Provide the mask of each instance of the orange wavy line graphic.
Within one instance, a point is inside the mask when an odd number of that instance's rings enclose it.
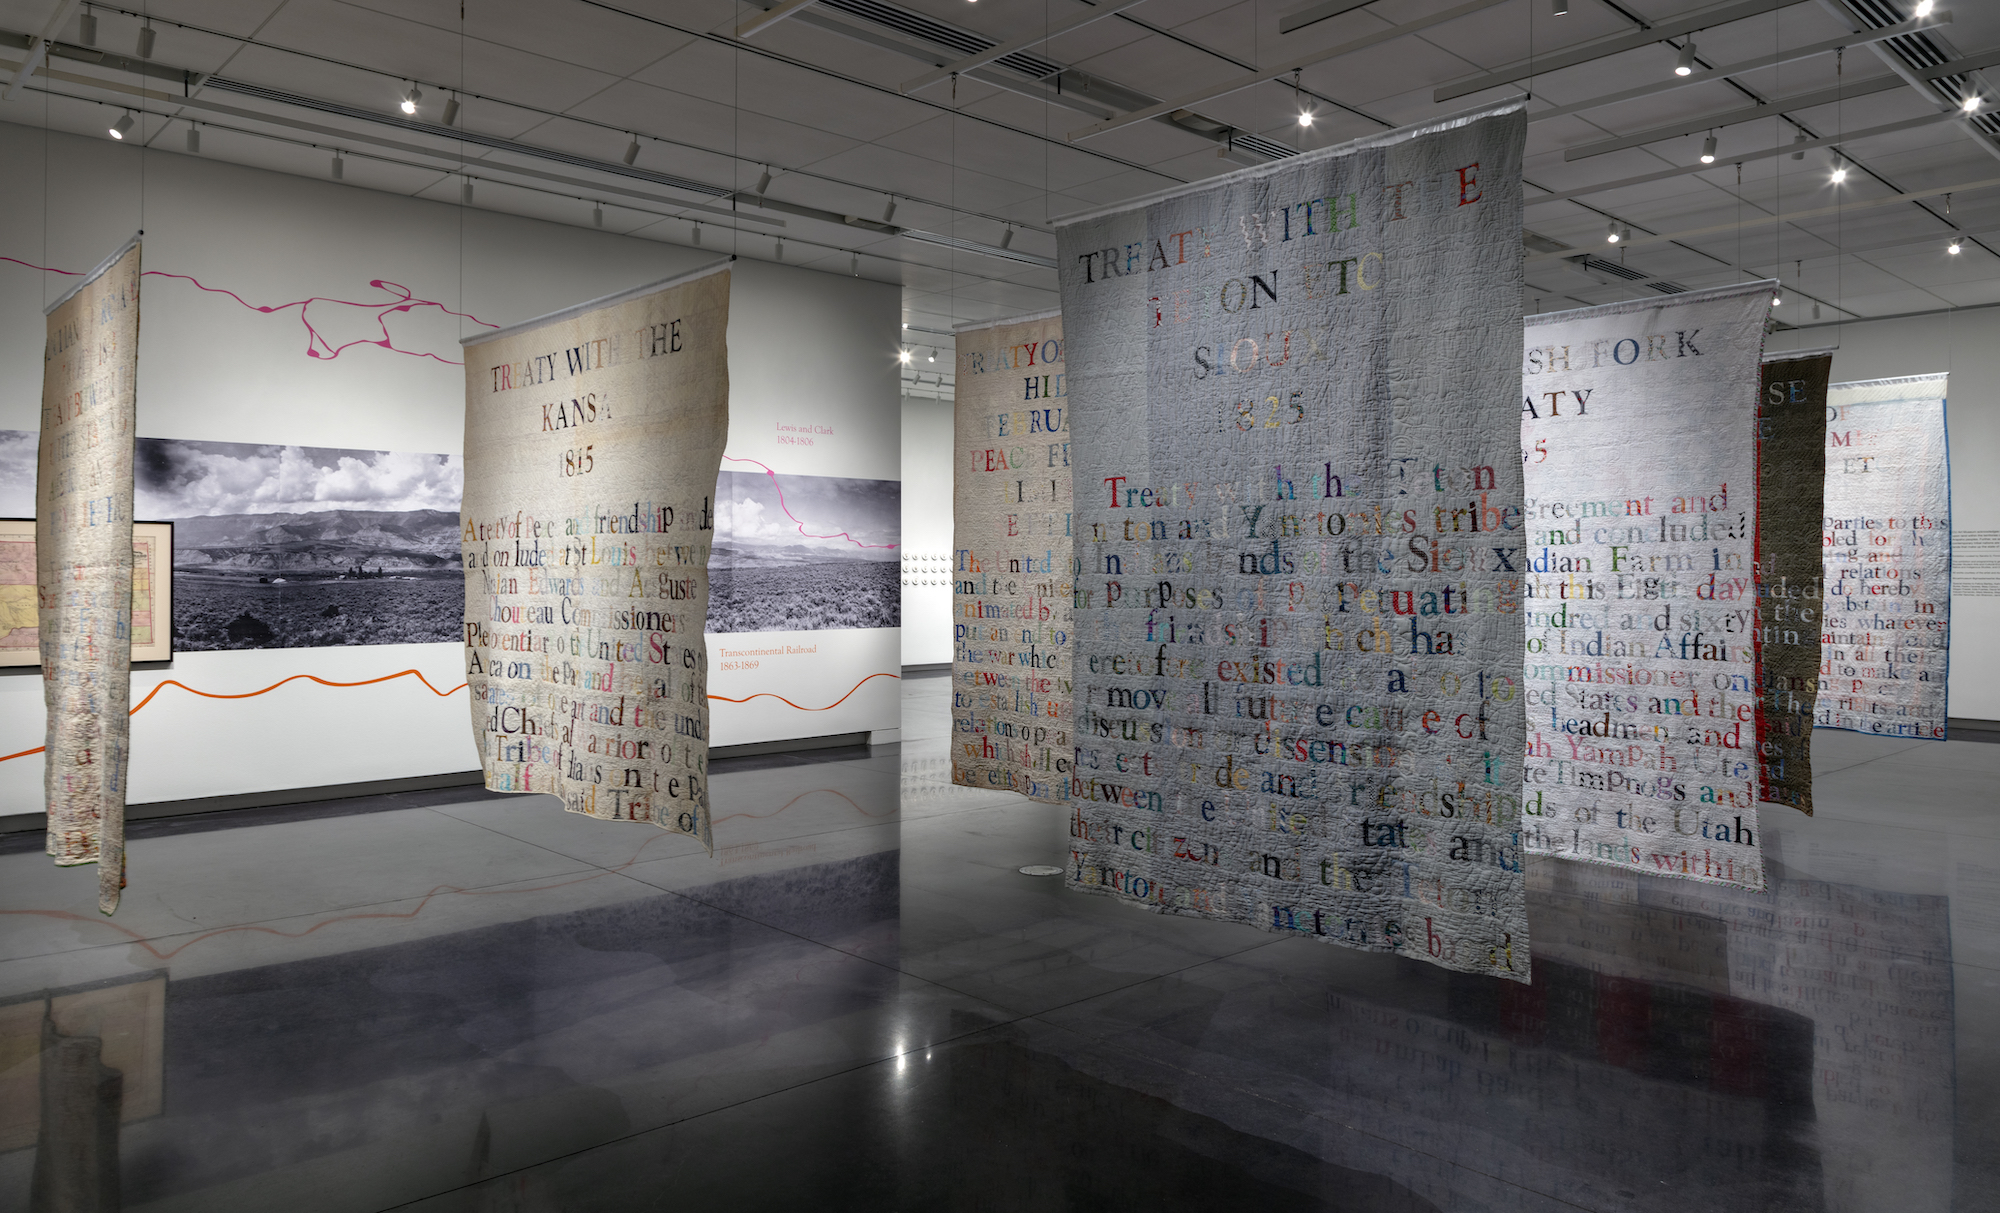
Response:
[[[838,706],[855,693],[869,681],[875,678],[883,678],[900,679],[900,675],[884,672],[878,672],[864,677],[847,693],[833,703],[819,708],[809,708],[799,705],[782,695],[770,692],[762,692],[740,699],[714,695],[709,695],[708,699],[736,703],[746,703],[756,698],[765,697],[777,698],[796,709],[804,711],[825,711]]]
[[[159,683],[136,705],[129,709],[128,716],[147,706],[159,692],[170,685],[202,697],[216,699],[244,699],[266,694],[293,681],[304,679],[332,688],[346,688],[370,685],[408,676],[415,677],[437,696],[446,697],[466,688],[467,684],[462,683],[448,691],[440,690],[415,668],[383,676],[352,682],[336,682],[308,674],[293,675],[258,690],[241,693],[216,693],[199,690],[173,679],[166,679]],[[746,703],[759,697],[773,697],[801,711],[825,711],[838,706],[873,678],[884,677],[899,680],[901,675],[879,672],[865,677],[838,700],[824,707],[810,708],[799,705],[784,696],[769,692],[757,693],[741,699],[712,695],[708,699],[736,703]],[[0,762],[43,753],[46,746],[40,746],[0,757]]]
[[[304,679],[329,687],[340,688],[370,685],[407,676],[414,676],[438,697],[446,697],[467,686],[462,683],[448,691],[440,691],[417,669],[409,669],[391,674],[354,682],[336,682],[308,674],[293,675],[258,690],[241,693],[216,693],[199,690],[173,679],[162,680],[136,705],[128,710],[129,717],[148,705],[165,687],[174,686],[201,697],[216,699],[244,699],[266,694],[293,681]],[[44,752],[43,746],[0,757],[0,762]]]

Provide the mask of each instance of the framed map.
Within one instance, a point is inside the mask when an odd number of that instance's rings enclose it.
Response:
[[[172,578],[173,522],[134,522],[133,537],[132,663],[171,660],[172,656]],[[34,666],[40,664],[36,588],[34,519],[0,519],[0,666]]]

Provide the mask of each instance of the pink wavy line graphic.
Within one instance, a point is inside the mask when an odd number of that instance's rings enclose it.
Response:
[[[186,281],[201,291],[226,295],[247,309],[264,314],[272,314],[297,308],[308,337],[306,356],[321,360],[330,360],[356,345],[366,345],[413,357],[426,358],[450,365],[463,364],[430,352],[406,349],[396,346],[386,327],[388,315],[423,308],[434,308],[447,315],[467,319],[486,327],[495,328],[499,326],[466,313],[455,311],[436,301],[419,299],[405,286],[384,280],[370,280],[369,286],[396,296],[386,301],[350,301],[326,297],[314,297],[278,305],[258,305],[225,288],[208,286],[192,276],[164,271],[143,271],[142,276],[158,276]],[[338,345],[332,344],[312,323],[307,311],[314,302],[357,308],[374,312],[381,338],[361,338]],[[13,257],[0,256],[0,260],[44,272],[76,277],[80,272],[36,265]]]
[[[783,491],[776,472],[755,459],[732,457],[725,454],[723,458],[730,461],[750,463],[760,468],[771,480],[777,492],[781,509],[798,527],[800,534],[805,537],[819,539],[842,538],[860,548],[889,550],[897,548],[899,544],[874,545],[861,543],[845,531],[822,535],[809,534],[806,530],[806,524],[791,513],[784,499]]]

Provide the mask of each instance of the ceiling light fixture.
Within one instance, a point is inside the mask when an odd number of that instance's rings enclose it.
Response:
[[[640,145],[636,135],[632,135],[622,157],[623,163],[629,166],[634,164],[640,152]]]
[[[462,204],[470,206],[473,202],[474,192],[474,185],[472,179],[466,179],[462,185]]]
[[[156,33],[149,23],[142,26],[137,39],[137,56],[142,59],[151,59],[155,47]]]
[[[881,220],[881,224],[888,225],[892,222],[896,212],[897,204],[895,196],[890,194]]]
[[[927,362],[935,364],[936,360],[936,351],[934,348],[929,351],[927,358]]]
[[[1794,146],[1808,142],[1807,137],[1802,131],[1795,136],[1794,142]],[[1791,153],[1791,158],[1796,161],[1802,161],[1804,157],[1804,150],[1796,150]]]
[[[1608,243],[1617,244],[1621,239],[1618,225],[1615,220],[1608,225],[1607,236]]]
[[[1009,225],[1005,229],[999,243],[1000,249],[1008,249],[1014,237],[1014,229]]]
[[[200,132],[198,127],[191,122],[186,137],[186,150],[189,155],[199,155],[201,148]]]
[[[902,349],[899,354],[900,362],[904,365],[909,365],[912,360],[912,353],[907,349]]]
[[[753,192],[761,199],[767,192],[772,180],[772,174],[768,165],[763,167],[760,177]]]
[[[1956,256],[1962,251],[1962,242],[1961,238],[1955,236],[1950,241],[1947,248],[1948,254]]]
[[[1567,15],[1569,11],[1569,7],[1568,0],[1552,0],[1552,16],[1559,16]]]
[[[108,133],[112,138],[122,141],[135,125],[135,118],[130,112],[126,112],[113,124],[108,129]]]
[[[775,259],[781,263],[784,259],[784,239],[780,237],[775,240]]]
[[[850,276],[857,277],[859,272],[858,251],[850,251]]]
[[[1301,83],[1301,69],[1294,69],[1294,100],[1297,111],[1297,123],[1302,128],[1309,128],[1313,125],[1314,117],[1310,107],[1304,104],[1302,96]]]
[[[1913,12],[1913,17],[1919,19],[1926,17],[1932,12],[1935,0],[1918,0]]]
[[[330,176],[332,180],[339,181],[344,179],[344,160],[341,154],[336,150],[333,154],[330,166]]]
[[[459,113],[460,103],[456,96],[452,95],[448,97],[442,113],[442,125],[449,127],[455,125]]]
[[[593,226],[597,228],[602,228],[604,219],[603,207],[601,201],[594,203],[592,215]]]
[[[1780,306],[1782,302],[1782,295],[1780,290],[1775,288],[1771,300],[1771,306],[1775,308]]]
[[[1706,138],[1700,158],[1702,164],[1712,164],[1716,161],[1717,140],[1715,135],[1711,133]]]
[[[405,115],[416,115],[423,95],[420,89],[413,84],[405,94],[399,107]]]
[[[1682,47],[1674,69],[1674,74],[1683,77],[1691,75],[1695,66],[1696,47],[1691,37]]]
[[[86,47],[95,47],[97,43],[98,31],[98,19],[87,7],[79,22],[79,44]]]
[[[1961,103],[1961,108],[1964,113],[1970,114],[1975,113],[1981,108],[1982,100],[1977,94],[1965,96]]]
[[[1816,321],[1821,318],[1821,306],[1816,300],[1812,307],[1812,318]]]
[[[1832,170],[1830,179],[1833,184],[1841,184],[1846,180],[1848,171],[1843,159],[1837,153],[1832,160]]]

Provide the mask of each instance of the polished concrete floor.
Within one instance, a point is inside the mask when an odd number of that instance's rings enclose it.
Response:
[[[1818,734],[1819,816],[1763,809],[1772,892],[1759,896],[1548,861],[1530,867],[1535,982],[1526,988],[1224,923],[1161,917],[1017,871],[1063,860],[1064,811],[948,783],[948,681],[907,679],[901,747],[737,762],[714,778],[716,856],[652,827],[569,817],[549,800],[461,791],[145,824],[131,845],[132,886],[115,921],[94,913],[95,869],[59,870],[18,842],[0,852],[0,1210],[1116,1210],[1967,1210],[2000,1208],[2000,745]]]

